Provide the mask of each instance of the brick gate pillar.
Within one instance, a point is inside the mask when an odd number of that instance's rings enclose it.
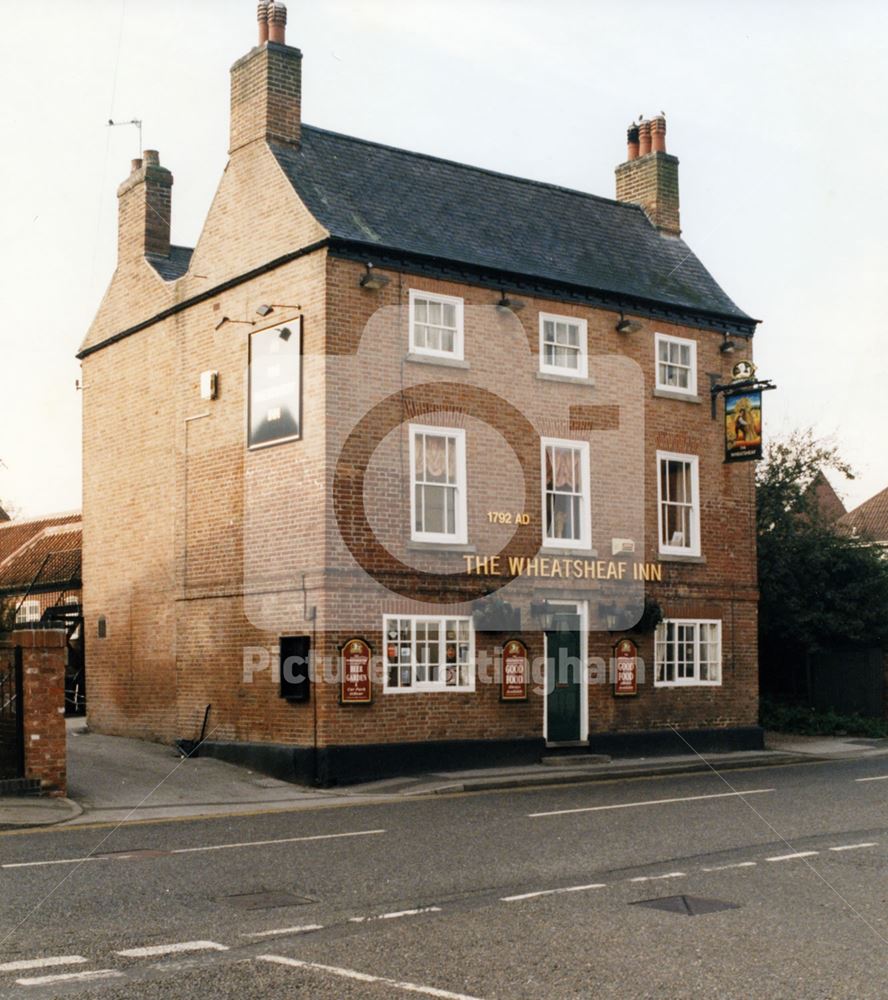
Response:
[[[67,792],[66,779],[65,667],[66,663],[66,633],[62,630],[22,630],[12,632],[11,643],[22,648],[22,702],[24,736],[25,778],[39,780],[43,793],[63,797]]]

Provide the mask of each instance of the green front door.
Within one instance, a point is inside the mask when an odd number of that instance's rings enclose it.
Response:
[[[552,742],[570,742],[579,741],[581,737],[581,680],[583,672],[581,663],[580,616],[575,614],[556,614],[553,620],[551,629],[546,632],[546,683],[547,741]]]

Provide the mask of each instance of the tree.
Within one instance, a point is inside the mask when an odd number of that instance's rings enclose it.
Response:
[[[0,598],[0,636],[5,632],[12,631],[15,625],[15,616],[16,606],[13,600],[4,598]]]
[[[785,659],[807,662],[814,652],[843,645],[864,646],[888,645],[888,563],[875,549],[845,534],[817,505],[816,477],[829,470],[853,479],[851,468],[842,460],[835,446],[818,441],[809,429],[772,442],[756,474],[758,563],[760,592],[759,626],[764,682],[768,686],[766,672]]]

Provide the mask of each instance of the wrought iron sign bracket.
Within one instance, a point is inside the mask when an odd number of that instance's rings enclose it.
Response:
[[[763,392],[776,389],[777,387],[772,380],[749,379],[722,384],[718,382],[719,375],[710,374],[711,417],[714,421],[717,417],[717,402],[720,395],[730,392],[759,391]]]

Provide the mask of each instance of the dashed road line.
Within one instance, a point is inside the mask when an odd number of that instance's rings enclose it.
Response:
[[[855,844],[845,845],[830,847],[829,850],[835,852],[841,852],[866,848],[869,848],[878,846],[878,842],[867,842]]]
[[[769,793],[774,791],[773,787],[743,791],[735,791],[731,792],[643,801],[549,811],[528,814],[528,818],[536,818],[623,809],[688,802],[711,800]]]
[[[206,951],[215,951],[219,952],[229,950],[227,946],[210,941],[192,941],[127,949],[115,952],[118,956],[137,958],[162,956],[189,952]]]
[[[607,887],[606,883],[595,883],[535,891],[501,898],[501,902],[516,902],[539,897],[545,896],[579,892]]]
[[[386,913],[370,916],[358,916],[349,918],[349,922],[356,923],[361,923],[379,920],[384,920],[397,919],[405,917],[437,912],[441,912],[441,908],[437,906],[424,907]]]
[[[163,852],[164,855],[180,855],[214,851],[270,846],[285,844],[315,842],[358,837],[380,835],[388,831],[381,829],[358,831],[247,842],[229,843],[182,848],[178,848]],[[78,864],[90,861],[129,860],[140,856],[140,852],[129,852],[118,855],[94,855],[76,858],[1,864],[0,868],[6,869]]]
[[[683,872],[673,872],[669,873],[651,876],[640,876],[629,879],[630,882],[637,883],[672,879],[682,877],[687,877],[687,874]]]
[[[707,873],[724,871],[728,870],[753,867],[757,866],[757,862],[749,861],[743,861],[745,862],[732,863],[719,866],[702,868],[701,871]]]
[[[781,861],[801,859],[814,856],[819,854],[819,851],[813,850],[815,851],[808,851],[796,852],[787,854],[768,857],[765,860],[769,862],[777,862]]]
[[[480,1000],[480,998],[436,988],[372,975],[353,970],[274,955],[258,956],[258,960],[299,969],[318,971],[361,982],[379,984],[404,991],[411,992],[446,1000]]]
[[[34,959],[13,961],[0,964],[0,972],[12,972],[68,965],[85,964],[89,961],[85,957],[78,955],[71,955],[67,956],[53,956]]]
[[[855,779],[856,782],[868,782],[875,781],[888,780],[888,775],[879,775],[881,776],[876,776],[860,778]]]
[[[124,977],[124,973],[113,969],[104,969],[71,973],[21,978],[16,980],[17,985],[26,986],[40,986],[66,982],[81,982]]]
[[[324,929],[324,925],[313,924],[297,926],[292,927],[273,929],[260,932],[246,933],[242,934],[241,937],[252,938],[259,938],[300,934],[308,933],[318,931]]]

